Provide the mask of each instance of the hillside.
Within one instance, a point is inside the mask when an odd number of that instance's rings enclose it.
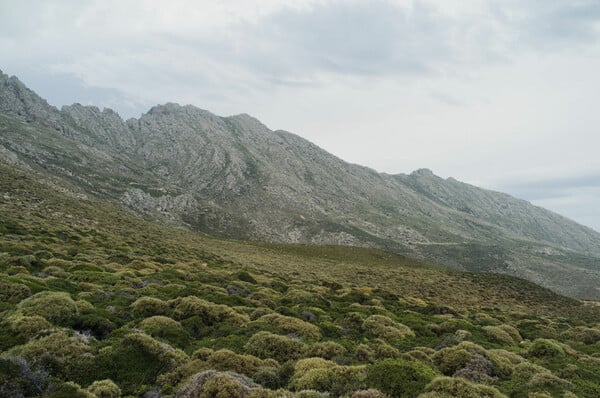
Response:
[[[268,242],[347,245],[379,248],[458,270],[491,271],[520,276],[567,295],[583,298],[600,298],[600,234],[558,215],[507,195],[482,189],[450,179],[443,179],[424,169],[405,175],[389,175],[343,161],[296,135],[282,131],[272,131],[249,115],[220,117],[195,107],[170,104],[156,106],[138,119],[123,120],[114,112],[76,104],[59,110],[51,106],[15,78],[0,74],[0,157],[16,165],[46,173],[49,179],[68,181],[86,193],[124,205],[151,220],[223,237]]]
[[[222,240],[145,221],[100,200],[81,194],[76,186],[51,182],[41,173],[20,171],[13,166],[0,164],[0,297],[0,396],[96,397],[145,396],[208,397],[254,398],[265,397],[385,397],[374,388],[393,396],[429,398],[444,396],[495,397],[546,397],[595,397],[600,389],[600,361],[598,357],[600,307],[582,304],[520,279],[493,274],[450,271],[376,249],[258,243]]]

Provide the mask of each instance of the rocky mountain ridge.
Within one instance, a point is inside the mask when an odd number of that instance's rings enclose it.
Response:
[[[249,115],[221,117],[190,105],[182,106],[172,103],[155,106],[139,118],[125,121],[114,111],[76,104],[58,109],[51,106],[17,79],[0,73],[0,158],[70,184],[83,192],[123,204],[147,218],[226,237],[277,242],[355,245],[379,247],[457,269],[502,272],[524,277],[563,293],[580,297],[600,297],[600,234],[554,213],[501,193],[485,190],[451,179],[443,179],[424,169],[409,174],[389,175],[345,162],[298,136],[284,131],[272,131]]]

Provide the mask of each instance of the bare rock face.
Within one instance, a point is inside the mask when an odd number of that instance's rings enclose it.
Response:
[[[198,207],[198,202],[189,194],[184,194],[175,196],[165,195],[155,197],[140,189],[132,189],[125,192],[121,199],[124,204],[133,209],[141,213],[149,214],[158,213],[173,218],[187,211],[192,211]]]
[[[86,135],[82,136],[82,140],[91,145],[95,144],[105,147],[109,150],[115,150],[121,152],[135,147],[135,139],[132,133],[126,124],[117,113],[110,109],[105,109],[101,111],[97,107],[91,106],[83,106],[79,104],[72,104],[74,105],[62,107],[62,113],[65,119],[78,129],[87,133]]]
[[[34,92],[28,88],[15,76],[10,77],[4,74],[0,70],[0,113],[12,116],[24,122],[33,122],[37,121],[43,124],[59,130],[63,127],[61,121],[61,117],[60,113],[56,108],[51,106]]]
[[[122,203],[142,215],[200,231],[229,237],[280,242],[371,246],[383,248],[442,265],[466,270],[504,272],[523,277],[569,295],[600,298],[600,234],[563,217],[505,194],[481,189],[452,179],[441,179],[425,168],[409,174],[389,175],[343,161],[296,135],[283,131],[272,131],[257,120],[245,114],[223,118],[190,105],[167,104],[155,106],[138,119],[123,120],[114,111],[76,104],[57,111],[15,78],[0,74],[0,159],[66,180],[84,192]]]

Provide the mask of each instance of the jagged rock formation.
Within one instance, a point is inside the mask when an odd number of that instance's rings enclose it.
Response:
[[[0,74],[0,158],[69,182],[87,193],[123,203],[143,216],[209,233],[236,238],[285,242],[376,246],[458,269],[504,272],[520,276],[567,294],[583,297],[600,297],[600,234],[554,213],[501,193],[481,189],[452,179],[442,179],[424,168],[410,174],[389,175],[343,161],[296,135],[283,131],[272,131],[249,115],[220,117],[195,107],[170,104],[155,106],[140,118],[123,121],[114,111],[76,104],[59,110],[49,105],[15,78]]]

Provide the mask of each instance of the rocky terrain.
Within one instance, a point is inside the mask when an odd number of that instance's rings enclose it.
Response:
[[[150,220],[224,237],[259,241],[350,245],[380,248],[457,269],[500,272],[523,277],[567,295],[584,298],[600,298],[600,234],[561,216],[505,194],[482,189],[451,179],[441,179],[425,168],[409,174],[389,175],[345,162],[296,135],[283,131],[272,131],[249,115],[221,117],[190,105],[165,104],[154,107],[138,119],[123,120],[115,111],[76,104],[57,110],[14,77],[9,77],[0,73],[0,157],[3,161],[43,174],[48,182],[69,183],[72,190],[121,204]]]

